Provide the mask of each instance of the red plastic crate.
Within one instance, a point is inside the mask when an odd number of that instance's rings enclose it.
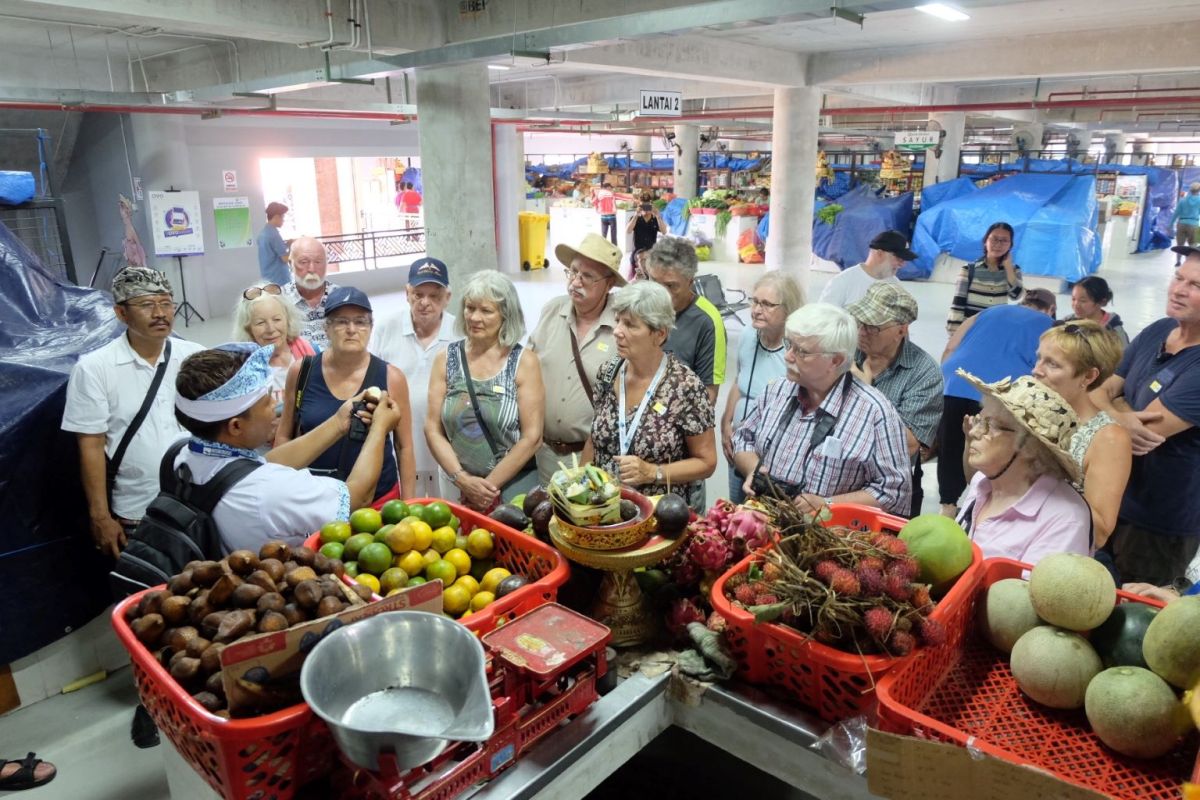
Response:
[[[814,709],[823,720],[836,721],[862,714],[875,704],[876,682],[891,669],[912,656],[896,657],[848,653],[822,644],[788,626],[772,623],[756,624],[748,611],[731,605],[723,593],[726,582],[733,575],[747,570],[756,557],[748,556],[719,578],[711,589],[711,604],[727,621],[725,639],[738,664],[737,676],[746,682],[768,686],[786,696]],[[973,562],[947,595],[939,601],[931,618],[941,621],[948,634],[947,643],[937,650],[953,648],[967,612],[967,604],[982,564],[982,554],[975,546]],[[849,527],[860,530],[898,532],[907,521],[870,507],[853,504],[834,504],[828,525]],[[930,649],[918,648],[914,653]]]
[[[140,699],[158,727],[181,754],[217,793],[230,800],[291,800],[297,788],[332,771],[337,748],[324,721],[314,715],[305,702],[274,713],[251,718],[226,720],[207,711],[179,686],[134,635],[125,618],[126,609],[139,602],[144,592],[127,597],[115,607],[111,621],[119,639],[129,652]],[[464,619],[463,625],[477,634],[487,633],[499,624],[556,598],[558,589],[569,576],[569,566],[557,551],[533,537],[518,532],[456,504],[447,503],[465,526],[486,528],[495,534],[495,563],[531,578],[531,583]]]
[[[963,628],[951,647],[919,654],[883,678],[879,687],[879,728],[890,732],[965,746],[1004,760],[1045,770],[1064,780],[1121,800],[1179,800],[1182,784],[1190,778],[1200,782],[1200,765],[1195,734],[1171,754],[1155,760],[1132,759],[1110,751],[1090,730],[1084,710],[1052,710],[1027,699],[1015,684],[1006,655],[990,646],[976,631],[975,607],[990,585],[1004,578],[1019,578],[1031,566],[1006,559],[987,559],[978,574],[963,615],[958,618]],[[1119,591],[1118,602],[1146,602],[1145,598]]]

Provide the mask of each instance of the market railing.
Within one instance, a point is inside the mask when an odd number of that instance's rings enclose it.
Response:
[[[317,237],[324,245],[329,265],[350,262],[362,262],[364,269],[376,269],[382,266],[393,266],[393,264],[379,264],[381,260],[421,254],[426,251],[425,228],[408,228]]]

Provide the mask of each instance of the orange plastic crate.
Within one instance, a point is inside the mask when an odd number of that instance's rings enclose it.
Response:
[[[1121,800],[1179,800],[1182,784],[1190,778],[1200,782],[1200,763],[1197,759],[1197,738],[1194,734],[1171,754],[1155,760],[1132,759],[1110,751],[1090,730],[1084,710],[1052,710],[1027,699],[1015,684],[1006,655],[990,646],[976,631],[974,609],[988,587],[999,580],[1020,577],[1031,566],[1006,559],[986,559],[958,622],[964,626],[952,647],[918,655],[884,677],[879,686],[879,728],[890,732],[971,747],[996,758],[1045,770],[1064,780]],[[1118,602],[1146,602],[1145,598],[1119,591]]]
[[[122,644],[129,650],[139,696],[156,724],[180,753],[217,793],[230,800],[290,800],[298,787],[329,773],[333,766],[337,748],[325,723],[304,703],[259,717],[226,720],[208,712],[183,689],[136,638],[125,619],[126,610],[140,601],[144,591],[122,600],[113,611],[112,624]],[[495,534],[495,563],[531,579],[530,584],[494,602],[488,608],[470,615],[462,624],[480,636],[502,623],[556,598],[557,591],[570,574],[567,562],[552,548],[529,535],[523,534],[457,504],[447,503],[464,526],[485,528]]]
[[[725,639],[738,664],[737,676],[746,682],[768,686],[786,696],[814,709],[823,720],[836,721],[861,714],[874,705],[876,682],[891,669],[912,656],[896,657],[848,653],[822,644],[789,626],[772,623],[756,624],[748,611],[731,605],[724,593],[725,582],[733,575],[747,570],[756,557],[748,556],[719,578],[711,589],[711,604],[727,621]],[[947,643],[937,650],[946,650],[956,645],[956,632],[963,629],[962,619],[982,563],[982,553],[975,546],[973,563],[942,600],[930,617],[939,620],[947,631]],[[852,504],[834,504],[831,518],[826,524],[862,530],[898,532],[907,521],[870,507]]]

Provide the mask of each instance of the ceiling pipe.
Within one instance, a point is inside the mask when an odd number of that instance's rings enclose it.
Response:
[[[1105,90],[1087,90],[1051,92],[1047,97],[1047,101],[1053,101],[1056,96],[1079,96],[1083,98],[1098,95],[1128,94],[1141,95],[1149,93],[1184,91],[1200,91],[1200,86],[1196,87],[1175,87],[1154,89],[1150,88]]]
[[[1104,99],[1100,98],[1050,102],[1042,101],[1032,101],[950,104],[942,105],[881,107],[877,106],[834,108],[821,109],[821,115],[837,116],[919,113],[1021,110],[1051,110],[1057,108],[1105,108],[1118,109],[1151,106],[1191,104],[1200,103],[1200,96],[1173,96],[1169,97],[1148,97]]]

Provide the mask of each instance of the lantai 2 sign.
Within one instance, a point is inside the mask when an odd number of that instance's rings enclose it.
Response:
[[[640,90],[640,103],[638,115],[644,117],[682,117],[682,92]]]

